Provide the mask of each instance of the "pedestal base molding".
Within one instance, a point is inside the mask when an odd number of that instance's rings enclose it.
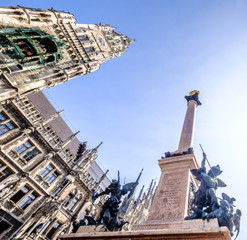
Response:
[[[217,219],[213,219],[208,222],[200,220],[192,220],[176,222],[164,223],[159,223],[154,224],[154,222],[146,222],[146,223],[134,226],[134,230],[126,232],[84,232],[72,234],[67,234],[59,236],[59,240],[93,240],[91,239],[100,240],[119,240],[117,239],[126,240],[185,240],[231,240],[231,238],[228,229],[225,227],[219,227],[218,224]],[[78,230],[81,231],[82,227]]]

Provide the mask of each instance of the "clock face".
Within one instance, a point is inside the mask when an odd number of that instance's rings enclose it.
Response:
[[[102,36],[101,35],[97,35],[97,39],[99,43],[99,44],[105,48],[106,48],[106,43]]]

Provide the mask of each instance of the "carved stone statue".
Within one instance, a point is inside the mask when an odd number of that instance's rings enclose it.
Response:
[[[1,192],[6,188],[12,185],[13,185],[18,182],[21,178],[23,174],[21,173],[16,173],[18,174],[13,174],[9,176],[9,177],[2,181],[0,188],[0,192]]]
[[[9,180],[5,182],[5,187],[1,190],[0,191],[0,205],[14,192],[18,189],[19,189],[21,185],[25,182],[27,177],[28,177],[28,173],[24,173],[26,172],[22,173],[16,174],[17,175],[12,177],[14,178],[7,179]]]

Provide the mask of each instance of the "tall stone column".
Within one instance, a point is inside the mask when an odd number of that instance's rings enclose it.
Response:
[[[194,91],[190,93],[190,96],[187,96],[185,97],[188,103],[187,105],[187,109],[185,117],[181,135],[179,144],[178,149],[178,151],[182,152],[184,151],[188,151],[188,149],[193,147],[194,128],[195,124],[196,108],[198,105],[202,105],[201,104],[198,98],[199,91],[198,93],[198,91]]]
[[[142,224],[133,227],[137,230],[146,229],[147,225],[149,229],[165,228],[174,227],[174,222],[183,222],[184,218],[188,215],[188,201],[190,189],[190,183],[193,182],[196,184],[190,171],[191,170],[199,167],[193,152],[193,137],[195,121],[196,107],[201,104],[198,98],[199,91],[194,91],[190,93],[190,95],[185,97],[187,101],[187,108],[179,144],[178,150],[166,153],[166,157],[159,160],[159,165],[161,170],[161,174],[154,198],[149,214],[148,220]],[[172,221],[173,225],[170,225]]]

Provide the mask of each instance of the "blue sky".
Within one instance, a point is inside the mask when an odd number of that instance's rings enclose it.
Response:
[[[192,90],[197,89],[201,91],[200,99],[203,104],[197,110],[194,148],[199,164],[202,158],[198,143],[202,144],[212,165],[219,164],[223,170],[222,179],[229,185],[224,191],[237,199],[236,205],[243,211],[242,228],[238,240],[246,240],[247,230],[243,228],[247,223],[246,213],[247,183],[246,171],[247,101],[247,73],[246,69],[247,57],[247,0],[185,0],[161,0],[149,1],[145,0],[105,1],[80,0],[60,1],[45,0],[39,1],[9,1],[1,1],[2,5],[17,5],[47,9],[53,5],[54,9],[68,11],[74,14],[78,23],[105,23],[115,26],[118,31],[136,40],[124,55],[102,64],[100,70],[85,76],[79,77],[47,91],[52,97],[61,109],[65,109],[65,115],[71,122],[75,131],[80,130],[80,135],[83,140],[87,140],[90,147],[96,146],[99,142],[105,141],[99,151],[98,159],[105,169],[110,169],[110,176],[115,178],[119,169],[123,179],[126,175],[126,181],[133,181],[137,176],[140,170],[144,167],[144,173],[140,184],[148,185],[152,178],[158,178],[160,173],[157,161],[166,151],[173,151],[177,149],[181,130],[186,109],[186,102],[183,97]]]

